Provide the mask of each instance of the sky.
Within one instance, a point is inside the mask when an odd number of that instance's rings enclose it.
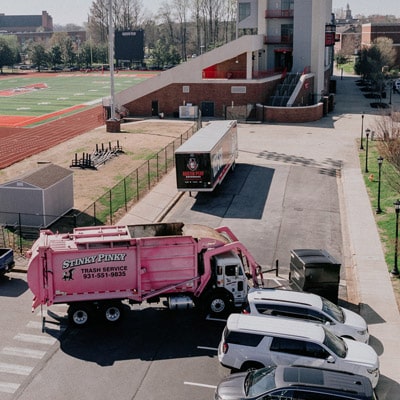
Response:
[[[87,20],[92,0],[1,0],[0,5],[0,13],[7,15],[40,15],[42,11],[46,11],[53,17],[53,24],[58,25],[64,25],[71,23],[82,26]],[[397,0],[381,0],[377,1],[363,0],[333,0],[333,10],[342,8],[345,9],[349,3],[353,16],[359,14],[367,15],[376,14],[392,14],[400,17],[400,7]],[[143,0],[143,3],[148,10],[155,13],[164,0]]]

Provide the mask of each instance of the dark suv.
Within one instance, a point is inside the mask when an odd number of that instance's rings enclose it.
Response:
[[[273,366],[247,372],[233,374],[225,378],[218,386],[215,393],[215,400],[328,400],[377,400],[368,378],[354,374],[308,367],[290,366]]]

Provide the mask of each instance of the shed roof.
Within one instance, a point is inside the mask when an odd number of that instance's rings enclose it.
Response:
[[[73,172],[69,170],[54,164],[50,163],[42,166],[31,172],[24,174],[17,178],[0,186],[8,186],[12,183],[17,182],[23,182],[30,185],[43,189],[50,187],[66,177],[70,176]]]

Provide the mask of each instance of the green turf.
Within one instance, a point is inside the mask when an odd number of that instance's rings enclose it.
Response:
[[[0,96],[0,115],[29,116],[39,116],[51,113],[77,105],[96,101],[101,99],[110,95],[110,74],[95,73],[83,74],[55,74],[50,76],[46,74],[37,73],[28,77],[14,75],[0,79],[0,91],[22,87],[34,84],[45,83],[48,87],[44,89],[37,89],[29,92],[6,97]],[[125,89],[147,79],[148,75],[135,73],[122,73],[114,75],[114,81],[115,93]]]

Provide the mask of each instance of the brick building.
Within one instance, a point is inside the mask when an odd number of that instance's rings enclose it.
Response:
[[[46,11],[42,11],[42,15],[10,15],[0,14],[0,31],[8,33],[35,32],[53,32],[53,21],[51,16]]]
[[[156,116],[160,114],[170,116],[177,115],[180,106],[187,104],[197,105],[205,117],[225,117],[229,113],[234,116],[235,106],[247,110],[246,119],[252,112],[259,119],[278,120],[282,118],[287,122],[303,121],[306,114],[309,121],[322,118],[323,112],[320,106],[315,107],[324,95],[329,92],[333,63],[335,36],[335,26],[332,11],[332,0],[238,0],[237,39],[225,45],[203,54],[189,61],[117,94],[113,102],[104,101],[104,105],[109,107],[111,103],[117,108],[128,110],[131,116]],[[306,106],[311,106],[312,112],[304,112]],[[280,117],[274,117],[274,108]],[[283,113],[277,108],[284,109]]]

